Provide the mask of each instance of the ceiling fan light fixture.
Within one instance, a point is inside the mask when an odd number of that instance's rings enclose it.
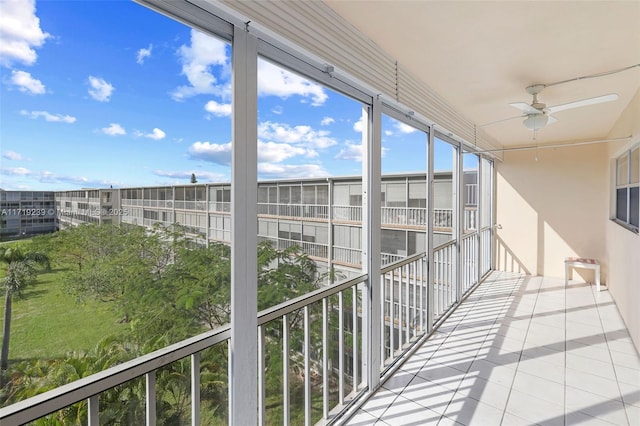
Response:
[[[527,129],[534,131],[541,129],[547,125],[549,118],[547,114],[529,114],[523,123]]]

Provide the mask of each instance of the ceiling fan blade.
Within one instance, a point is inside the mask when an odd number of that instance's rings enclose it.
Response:
[[[560,105],[552,106],[547,109],[549,113],[555,113],[561,111],[575,108],[607,102],[618,100],[618,95],[614,93],[615,94],[610,94],[601,96],[568,103]]]
[[[543,112],[527,104],[522,102],[518,102],[516,103],[510,103],[509,105],[518,109],[522,111],[523,113],[528,114],[540,114]]]
[[[554,116],[548,115],[548,120],[547,125],[549,125],[557,122],[558,120],[553,117]]]

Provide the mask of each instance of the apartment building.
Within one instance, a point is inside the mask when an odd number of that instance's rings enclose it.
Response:
[[[54,192],[48,191],[8,191],[0,190],[0,240],[5,240],[52,232],[56,230],[56,219],[54,199]]]
[[[339,177],[333,178],[262,181],[258,185],[258,241],[271,241],[274,246],[281,249],[296,245],[317,262],[321,273],[332,267],[347,276],[360,273],[362,253],[362,181],[360,177]],[[201,244],[212,242],[231,243],[231,185],[227,182],[170,186],[64,191],[55,193],[58,224],[61,228],[82,223],[117,223],[151,227],[157,224],[166,226],[176,223],[184,226],[188,236]],[[425,173],[384,175],[381,184],[381,246],[382,263],[387,264],[425,250],[427,225],[427,187]],[[456,218],[454,214],[456,199],[451,172],[434,173],[434,245],[438,246],[452,240]],[[469,232],[476,230],[478,225],[478,170],[468,170],[463,173],[463,230]]]

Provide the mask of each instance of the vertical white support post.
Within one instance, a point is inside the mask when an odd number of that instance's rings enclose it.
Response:
[[[462,271],[462,261],[463,257],[462,244],[462,239],[464,223],[464,184],[463,161],[463,151],[462,147],[459,143],[454,151],[453,172],[453,186],[456,196],[454,204],[455,212],[455,233],[454,231],[456,241],[454,257],[454,277],[456,284],[456,288],[454,297],[449,299],[455,303],[461,301],[462,289],[462,280],[463,276]]]
[[[258,359],[257,336],[257,122],[257,39],[244,28],[234,27],[232,63],[233,74],[232,79],[232,146],[231,225],[232,229],[231,260],[231,336],[229,348],[230,357],[229,416],[229,424],[248,425],[257,423],[258,406],[257,401],[257,367]]]
[[[201,354],[199,352],[191,355],[191,422],[193,426],[197,426],[200,425],[200,358]]]
[[[363,160],[362,183],[363,193],[362,244],[363,249],[362,264],[363,270],[368,276],[367,284],[363,301],[364,320],[363,327],[363,346],[366,352],[363,375],[366,379],[369,391],[373,391],[378,388],[380,383],[382,334],[382,313],[380,261],[381,239],[381,104],[380,99],[374,98],[370,107],[363,108]]]
[[[384,275],[386,276],[390,276],[389,304],[390,308],[389,313],[389,325],[390,335],[389,339],[390,345],[390,358],[393,359],[395,350],[395,270],[393,270]],[[384,364],[385,358],[380,361]],[[384,313],[382,313],[383,317],[384,319]]]
[[[477,221],[476,228],[477,235],[476,238],[477,243],[476,274],[476,282],[479,283],[482,275],[482,261],[483,263],[481,234],[482,224],[482,187],[483,181],[482,177],[483,165],[482,157],[478,155],[477,187],[476,202]]]
[[[327,190],[328,198],[327,202],[328,206],[327,218],[328,236],[328,256],[327,260],[330,271],[333,269],[334,252],[333,241],[333,182],[331,178],[327,178],[328,192]],[[333,283],[333,274],[330,274],[331,283]]]
[[[146,383],[146,426],[156,426],[156,370],[150,372],[145,375]]]
[[[99,395],[92,395],[88,400],[88,426],[99,426]]]
[[[405,335],[405,345],[410,341],[410,310],[411,306],[410,293],[410,265],[408,264],[403,267],[405,274],[404,281],[401,273],[401,283],[403,280],[405,284],[405,302],[406,306],[405,311],[405,323],[404,327]]]
[[[282,319],[283,323],[283,355],[283,424],[285,426],[289,426],[290,422],[290,392],[289,367],[290,327],[288,315],[284,314]]]
[[[427,267],[427,301],[426,330],[428,334],[433,330],[434,316],[434,288],[435,284],[434,275],[434,269],[435,267],[433,250],[434,246],[434,187],[434,152],[435,130],[432,126],[429,130],[428,136],[427,165],[427,202],[426,243]]]

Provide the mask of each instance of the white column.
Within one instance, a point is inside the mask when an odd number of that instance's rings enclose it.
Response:
[[[453,184],[452,186],[456,195],[454,204],[455,220],[454,224],[455,228],[454,236],[456,240],[455,269],[454,273],[456,281],[456,302],[461,301],[462,289],[462,255],[462,240],[464,225],[464,199],[463,148],[459,144],[454,151],[453,168]]]
[[[257,421],[257,372],[258,358],[257,335],[257,39],[242,28],[234,27],[232,66],[233,71],[232,84],[232,113],[231,228],[231,338],[229,346],[230,372],[229,397],[229,423],[235,425],[255,425]]]
[[[427,169],[427,216],[426,237],[427,271],[427,306],[426,329],[429,334],[433,330],[434,314],[434,266],[433,251],[434,245],[433,241],[434,235],[433,231],[434,217],[434,154],[435,130],[433,126],[429,130],[428,140]]]
[[[381,365],[380,347],[382,343],[381,338],[381,278],[380,274],[381,226],[381,104],[379,99],[374,99],[371,107],[363,108],[363,157],[362,186],[363,190],[362,245],[362,269],[368,276],[365,297],[363,297],[365,321],[363,325],[363,346],[366,350],[364,375],[370,391],[374,390],[379,386]]]

